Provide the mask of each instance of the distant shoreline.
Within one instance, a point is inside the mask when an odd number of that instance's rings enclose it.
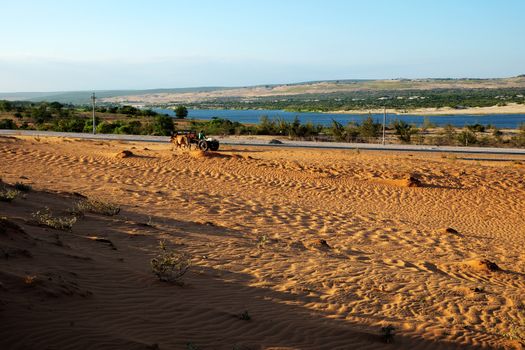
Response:
[[[430,108],[404,109],[400,109],[386,108],[387,114],[404,115],[440,116],[452,116],[456,115],[461,116],[468,115],[479,116],[504,114],[505,115],[518,115],[525,114],[525,104],[514,104],[516,103],[505,106],[475,107],[468,107],[459,109],[447,107],[439,108],[432,107]],[[373,108],[371,109],[333,110],[329,111],[318,110],[282,109],[282,111],[293,113],[310,113],[331,114],[352,115],[361,114],[365,115],[370,113],[373,114],[382,114],[384,109]],[[215,107],[211,108],[195,108],[198,110],[220,110],[226,111],[230,110],[239,111],[251,110],[258,111],[264,111],[268,110],[275,111],[281,111],[281,109],[253,108],[236,108]],[[155,109],[170,109],[172,108],[153,105],[145,107]]]
[[[518,115],[525,114],[525,104],[510,104],[506,106],[474,107],[470,107],[459,109],[447,107],[441,108],[437,108],[399,109],[386,109],[387,114],[406,115],[441,116],[468,115],[480,115],[478,116],[503,114],[510,115],[514,114]],[[226,111],[230,110],[237,111],[246,111],[250,110],[259,111],[283,111],[293,113],[310,113],[333,114],[345,114],[349,115],[362,114],[383,114],[384,108],[379,109],[375,108],[369,109],[335,110],[330,111],[314,110],[277,109],[257,108],[236,108],[214,107],[212,108],[194,108],[197,110],[213,110]],[[155,105],[145,106],[154,110],[171,110],[172,108]]]
[[[448,107],[442,108],[424,108],[405,110],[391,109],[387,109],[387,113],[391,114],[406,115],[423,115],[427,116],[460,115],[481,115],[504,114],[525,114],[525,104],[510,104],[506,106],[476,107],[470,107],[461,109],[457,109]],[[341,114],[365,114],[369,113],[376,114],[380,114],[384,112],[384,109],[371,109],[369,110],[353,110],[320,112],[320,113]]]

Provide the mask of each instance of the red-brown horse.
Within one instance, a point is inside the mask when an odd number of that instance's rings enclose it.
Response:
[[[187,136],[182,134],[175,134],[171,136],[170,142],[173,143],[175,148],[186,148],[191,149],[191,144],[189,141]]]

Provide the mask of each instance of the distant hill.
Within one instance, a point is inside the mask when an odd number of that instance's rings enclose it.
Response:
[[[191,93],[213,91],[228,89],[224,87],[199,87],[195,88],[176,88],[158,89],[136,90],[106,90],[84,91],[47,92],[28,92],[0,93],[0,100],[6,100],[31,101],[35,102],[48,101],[48,102],[55,101],[62,103],[81,104],[89,104],[91,101],[91,96],[94,91],[98,99],[140,94],[139,95],[175,93]]]
[[[525,88],[525,74],[511,78],[479,79],[473,78],[451,79],[447,78],[439,79],[405,79],[373,80],[352,80],[348,79],[304,82],[298,83],[261,85],[242,87],[206,87],[136,90],[114,90],[94,91],[101,102],[125,104],[140,104],[153,105],[175,103],[198,103],[221,100],[228,101],[241,101],[259,98],[263,98],[299,96],[325,96],[347,94],[358,92],[405,91],[418,91],[451,89],[455,90],[488,89]],[[0,99],[14,100],[41,101],[57,101],[62,103],[83,104],[89,104],[92,91],[71,91],[69,92],[34,92],[0,93]]]
[[[266,101],[296,98],[305,101],[313,99],[333,99],[354,97],[361,98],[368,93],[381,94],[379,93],[391,94],[395,92],[411,92],[415,94],[419,91],[440,91],[447,90],[462,91],[486,89],[525,89],[525,77],[516,77],[512,78],[484,79],[465,78],[461,79],[401,79],[379,80],[342,80],[316,81],[290,84],[264,85],[223,89],[212,89],[205,91],[186,91],[151,93],[137,93],[106,98],[103,101],[124,104],[134,104],[157,105],[182,103],[187,104],[200,104],[209,102],[214,103],[220,102],[229,103],[235,102],[242,103],[251,103],[255,100],[263,99]]]

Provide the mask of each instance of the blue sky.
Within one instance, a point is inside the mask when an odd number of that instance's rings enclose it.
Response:
[[[246,0],[170,0],[89,0],[85,1],[69,0],[0,0],[2,15],[0,23],[0,92],[160,88],[199,86],[234,86],[330,79],[454,77],[507,77],[525,73],[525,1],[519,0]]]

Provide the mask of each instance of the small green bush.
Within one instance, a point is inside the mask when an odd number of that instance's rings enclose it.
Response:
[[[401,120],[396,120],[393,125],[396,134],[400,141],[404,143],[409,143],[411,142],[411,138],[413,134],[417,133],[417,130],[411,125]]]
[[[476,132],[485,132],[486,128],[486,127],[478,123],[470,125],[466,125],[467,130],[468,130],[475,133]]]
[[[175,125],[173,121],[173,118],[168,116],[162,115],[158,115],[160,116],[155,117],[155,120],[153,124],[153,134],[161,136],[167,136],[171,135],[174,131],[175,129]]]
[[[463,146],[466,146],[476,144],[478,141],[477,137],[475,133],[469,130],[465,130],[463,131],[457,135],[457,139],[459,143]]]
[[[16,124],[13,120],[5,118],[0,120],[0,129],[15,129],[17,128]]]
[[[188,111],[186,107],[181,105],[176,108],[175,107],[175,111],[176,117],[182,119],[187,117],[188,115]]]
[[[96,126],[96,129],[97,133],[102,134],[112,134],[116,128],[120,126],[120,125],[113,123],[105,121],[102,122]]]

